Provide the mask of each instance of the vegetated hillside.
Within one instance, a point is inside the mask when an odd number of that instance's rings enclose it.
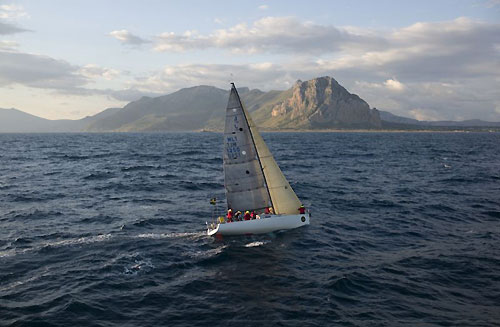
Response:
[[[220,111],[224,110],[227,100],[227,91],[210,86],[195,86],[197,87],[185,88],[171,94],[154,98],[144,97],[136,101],[130,103],[114,114],[106,118],[97,120],[88,126],[86,130],[93,131],[186,131],[202,129],[209,120]]]

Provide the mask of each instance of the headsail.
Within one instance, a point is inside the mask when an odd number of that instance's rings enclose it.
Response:
[[[277,214],[297,214],[297,210],[301,204],[301,203],[297,196],[289,184],[261,136],[252,120],[247,112],[243,109],[248,120],[262,168],[268,189],[273,205],[274,212]]]
[[[260,210],[268,206],[272,206],[276,214],[296,214],[300,204],[299,200],[278,166],[248,113],[243,107],[236,89],[233,83],[228,103],[226,114],[226,122],[224,136],[224,164],[226,195],[229,207],[238,210]]]
[[[224,164],[225,184],[227,203],[228,207],[234,210],[260,210],[271,205],[270,196],[265,183],[264,177],[250,129],[237,91],[233,83],[226,111],[226,118],[224,136]]]

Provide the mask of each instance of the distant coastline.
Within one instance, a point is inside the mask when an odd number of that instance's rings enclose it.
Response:
[[[500,133],[500,128],[487,128],[455,129],[319,129],[315,130],[307,129],[299,129],[295,130],[291,129],[278,129],[274,130],[268,129],[259,129],[260,132],[265,133]],[[188,130],[164,131],[158,130],[160,131],[55,131],[33,132],[8,132],[0,131],[0,135],[4,134],[147,134],[194,133],[223,134],[223,130]]]
[[[274,129],[260,129],[258,130],[264,133],[468,133],[472,132],[491,133],[496,133],[500,132],[500,128],[496,127],[490,128],[477,128],[473,127],[471,128],[447,129]],[[215,133],[224,133],[220,130],[201,130],[196,132]]]

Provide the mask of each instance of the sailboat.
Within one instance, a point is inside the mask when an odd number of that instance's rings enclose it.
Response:
[[[234,84],[231,82],[232,87],[230,93],[226,113],[224,136],[224,148],[223,161],[227,207],[235,211],[255,211],[259,219],[245,220],[229,222],[221,221],[216,223],[208,224],[208,235],[234,235],[267,233],[275,231],[292,229],[307,225],[310,221],[310,212],[299,214],[300,201],[277,164],[247,111],[244,107]],[[265,214],[267,208],[271,208],[274,214]]]

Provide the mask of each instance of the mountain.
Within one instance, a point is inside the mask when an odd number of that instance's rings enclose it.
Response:
[[[389,112],[385,111],[379,111],[383,126],[386,127],[398,127],[402,128],[414,126],[412,127],[500,127],[500,122],[491,122],[475,119],[471,120],[457,121],[421,121],[414,119],[395,115]]]
[[[198,86],[183,89],[168,95],[153,98],[149,97],[144,97],[128,104],[120,110],[112,115],[95,121],[88,126],[85,130],[92,131],[175,131],[198,130],[203,128],[205,124],[218,111],[223,111],[227,102],[228,91],[209,86]]]
[[[50,120],[38,117],[13,108],[11,109],[0,109],[0,132],[18,132],[22,133],[29,132],[71,132],[76,130],[80,130],[85,126],[85,122],[81,120]]]
[[[404,124],[411,125],[418,125],[422,122],[421,121],[414,119],[395,115],[389,112],[380,110],[379,112],[382,121],[388,123]]]
[[[78,120],[71,120],[67,119],[63,120],[51,120],[38,117],[13,108],[9,109],[0,109],[0,132],[5,133],[35,133],[58,132],[80,132],[85,130],[89,124],[97,120],[99,120],[114,114],[122,108],[109,108],[93,116],[89,116]]]
[[[203,85],[183,89],[167,95],[153,98],[145,97],[128,104],[118,112],[103,119],[97,120],[87,126],[86,131],[184,131],[207,130],[223,130],[225,112],[229,91],[210,86]],[[239,93],[248,111],[253,112],[258,109],[265,103],[274,100],[282,91],[263,92],[259,90],[251,90],[246,87],[240,87]]]
[[[48,131],[50,128],[50,121],[21,111],[13,108],[11,109],[0,109],[0,131],[5,132],[39,132]]]
[[[367,103],[358,96],[350,93],[333,78],[326,76],[303,82],[298,80],[292,89],[281,94],[283,99],[269,107],[260,109],[256,113],[256,121],[261,123],[259,125],[265,128],[292,129],[297,128],[313,129],[332,128],[381,128],[381,121],[378,111],[371,109]]]
[[[291,90],[263,92],[259,90],[251,90],[245,87],[239,88],[239,93],[247,109],[251,113],[257,125],[265,129],[291,129],[346,128],[381,128],[379,112],[370,109],[368,104],[356,95],[350,93],[331,77],[321,77],[306,82],[298,81]],[[175,131],[198,130],[223,130],[224,117],[229,91],[220,89],[210,86],[197,86],[180,90],[171,94],[154,98],[144,97],[127,105],[119,111],[103,119],[96,120],[87,126],[87,131]]]

